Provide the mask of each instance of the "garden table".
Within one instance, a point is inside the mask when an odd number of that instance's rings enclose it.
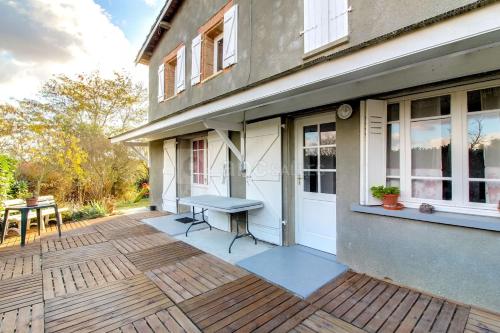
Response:
[[[28,215],[30,210],[36,210],[37,220],[38,235],[40,235],[40,230],[42,221],[42,217],[41,210],[48,208],[53,208],[57,222],[59,237],[61,237],[61,218],[59,214],[58,208],[56,203],[40,203],[34,206],[29,206],[23,205],[6,207],[4,212],[4,216],[2,226],[0,244],[3,243],[8,227],[7,227],[9,215],[11,211],[19,211],[21,215],[21,246],[25,245],[26,236],[28,225]]]

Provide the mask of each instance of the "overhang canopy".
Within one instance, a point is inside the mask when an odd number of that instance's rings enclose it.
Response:
[[[229,96],[164,117],[112,138],[112,142],[123,142],[141,138],[147,141],[206,130],[203,121],[209,119],[238,122],[276,115],[362,97],[475,74],[499,70],[500,48],[500,2],[403,35],[393,39],[299,71],[294,73],[233,94]]]

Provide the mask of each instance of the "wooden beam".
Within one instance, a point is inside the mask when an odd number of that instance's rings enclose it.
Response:
[[[241,132],[243,131],[243,125],[240,123],[233,123],[220,121],[209,119],[203,121],[205,127],[210,129],[221,130],[227,130]]]
[[[241,162],[243,162],[243,158],[241,153],[238,149],[230,139],[227,134],[223,130],[219,129],[215,129],[216,132],[221,138],[228,147],[234,154],[238,159]]]

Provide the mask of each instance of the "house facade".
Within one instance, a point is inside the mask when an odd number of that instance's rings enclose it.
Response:
[[[276,1],[225,0],[195,1],[167,0],[135,61],[149,66],[149,123],[113,138],[112,142],[149,143],[151,200],[160,209],[176,213],[188,209],[177,203],[180,197],[209,194],[262,200],[265,208],[249,213],[249,227],[257,238],[280,246],[299,244],[330,253],[354,270],[458,301],[500,311],[500,211],[500,19],[500,2],[492,1],[442,0],[401,1],[387,0],[369,4],[359,0],[298,0]],[[376,185],[398,186],[403,210],[384,210],[369,190]],[[211,225],[230,232],[237,217],[209,211]],[[423,202],[434,206],[436,213],[420,213],[418,208]]]

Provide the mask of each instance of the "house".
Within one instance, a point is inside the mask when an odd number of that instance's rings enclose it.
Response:
[[[207,193],[263,200],[265,207],[249,214],[250,229],[258,239],[279,245],[300,244],[334,254],[354,270],[459,301],[500,311],[500,214],[497,209],[500,197],[500,2],[493,1],[448,0],[436,1],[387,0],[374,3],[358,0],[298,0],[276,1],[225,0],[195,1],[168,0],[157,18],[135,61],[149,66],[149,123],[112,138],[112,142],[150,143],[151,197],[153,204],[166,211],[179,212],[187,209],[178,204],[178,197]],[[370,192],[371,185],[398,185],[405,210],[384,210]],[[231,231],[231,216],[209,212],[211,223],[219,229]],[[437,211],[433,215],[418,212],[421,203],[431,203]]]

